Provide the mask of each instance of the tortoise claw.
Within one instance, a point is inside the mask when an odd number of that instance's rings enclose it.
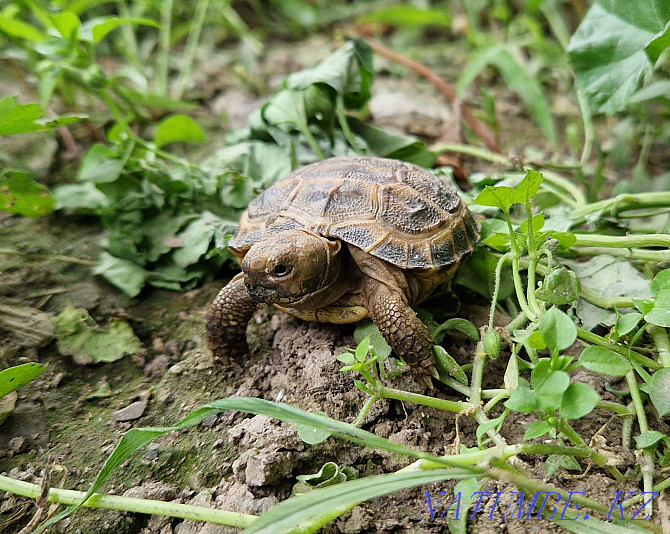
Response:
[[[430,366],[426,368],[426,369],[430,375],[436,379],[439,379],[440,377],[438,371],[435,366],[436,365],[430,365]]]
[[[420,375],[418,378],[420,382],[424,384],[427,388],[431,390],[434,389],[434,385],[433,385],[431,377],[426,375]]]

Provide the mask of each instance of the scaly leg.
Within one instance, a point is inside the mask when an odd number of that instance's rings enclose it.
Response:
[[[239,273],[219,292],[206,315],[206,334],[207,344],[213,355],[215,362],[227,362],[231,359],[237,359],[246,355],[249,349],[246,339],[246,328],[254,312],[261,306],[252,300],[248,294],[244,282],[243,273]]]
[[[401,291],[385,284],[370,282],[368,286],[368,309],[370,318],[378,327],[382,335],[397,355],[401,356],[427,386],[432,387],[430,376],[439,377],[435,365],[433,350],[434,343],[426,326],[421,322]]]

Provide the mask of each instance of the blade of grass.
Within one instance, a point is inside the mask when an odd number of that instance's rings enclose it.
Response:
[[[326,524],[311,524],[306,527],[302,523],[325,514],[331,519],[352,508],[361,502],[379,496],[411,487],[449,479],[459,479],[471,477],[473,471],[462,469],[433,469],[435,470],[401,471],[390,474],[372,476],[314,490],[305,494],[293,497],[275,506],[263,515],[246,530],[244,534],[271,534],[288,531],[301,525],[300,532],[312,532]]]

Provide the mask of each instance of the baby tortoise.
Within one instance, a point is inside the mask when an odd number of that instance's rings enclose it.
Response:
[[[431,385],[430,375],[437,377],[430,333],[411,307],[423,301],[439,285],[451,279],[459,265],[472,251],[479,238],[479,226],[454,189],[423,168],[396,160],[367,157],[337,157],[318,162],[297,170],[268,189],[250,203],[229,246],[244,270],[235,277],[218,294],[206,316],[207,342],[216,362],[244,356],[247,352],[246,327],[254,312],[263,302],[304,320],[344,324],[370,318],[397,355],[401,356],[426,384]]]

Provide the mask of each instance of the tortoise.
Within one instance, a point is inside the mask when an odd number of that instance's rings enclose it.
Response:
[[[334,157],[300,168],[270,187],[253,200],[241,217],[239,228],[227,245],[243,269],[217,295],[206,316],[206,338],[215,361],[237,359],[247,354],[246,327],[254,312],[264,303],[304,320],[342,324],[355,322],[367,317],[373,321],[396,354],[402,357],[424,383],[431,385],[430,375],[437,377],[430,333],[411,307],[421,302],[441,284],[451,279],[459,265],[469,256],[479,238],[479,225],[454,189],[423,168],[398,160],[369,157]]]

